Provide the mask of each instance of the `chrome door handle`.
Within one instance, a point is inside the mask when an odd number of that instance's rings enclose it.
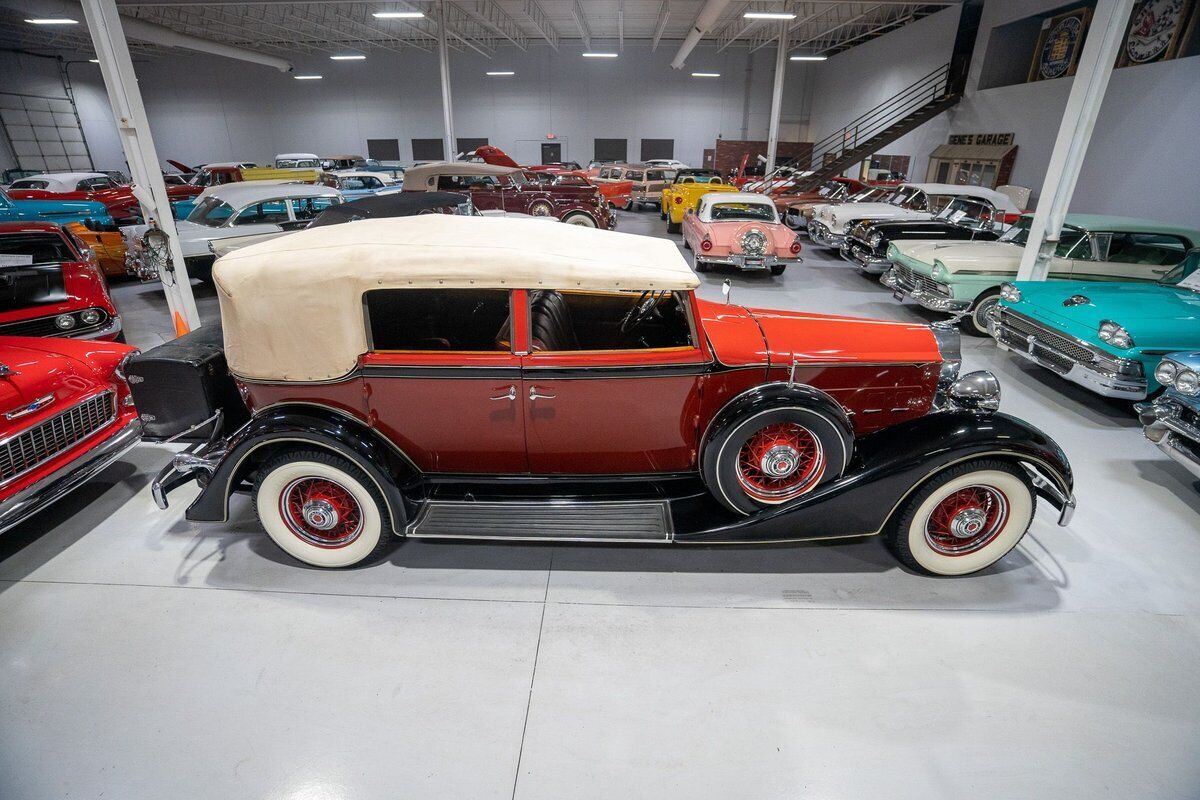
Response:
[[[529,400],[544,399],[552,399],[557,396],[553,394],[545,394],[539,393],[536,386],[531,386],[529,390]]]
[[[501,401],[505,400],[512,401],[517,398],[517,391],[515,385],[509,385],[507,393],[502,395],[489,397],[491,401]]]

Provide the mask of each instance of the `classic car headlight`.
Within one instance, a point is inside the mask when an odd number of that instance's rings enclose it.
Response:
[[[55,317],[55,325],[60,330],[69,330],[75,327],[76,321],[74,317],[70,314],[63,314]]]
[[[1001,389],[998,379],[989,371],[975,371],[962,376],[951,385],[948,392],[951,398],[959,404],[967,408],[985,411],[994,411],[999,408],[1001,399]]]
[[[1001,299],[1009,303],[1017,303],[1021,301],[1022,295],[1020,289],[1013,284],[1009,283],[1003,283],[1001,287]]]
[[[1123,349],[1128,349],[1134,347],[1134,342],[1128,331],[1116,322],[1109,320],[1103,320],[1099,327],[1099,338],[1104,341],[1114,346]]]
[[[1200,394],[1200,376],[1194,371],[1185,367],[1176,375],[1174,387],[1176,391],[1184,395],[1193,396]]]
[[[91,308],[82,312],[80,316],[81,321],[86,325],[94,325],[101,321],[103,314],[99,309]]]
[[[872,248],[877,248],[881,242],[883,238],[880,232],[876,231],[876,232],[871,233],[868,239],[868,242]]]
[[[933,261],[932,276],[935,281],[943,282],[948,278],[949,272],[943,263],[939,260]]]
[[[1179,370],[1175,363],[1164,359],[1159,364],[1155,370],[1154,375],[1156,381],[1163,386],[1169,388],[1173,386],[1177,374]]]

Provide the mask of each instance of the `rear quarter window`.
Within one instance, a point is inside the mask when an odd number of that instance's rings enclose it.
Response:
[[[510,310],[509,291],[490,289],[381,289],[367,292],[364,297],[371,344],[374,351],[460,352],[506,352],[510,349],[509,316]]]

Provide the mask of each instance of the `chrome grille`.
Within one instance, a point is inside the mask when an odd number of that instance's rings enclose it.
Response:
[[[916,272],[910,268],[896,263],[894,267],[896,277],[901,286],[908,291],[918,290],[926,294],[945,296],[944,292],[938,287],[936,282],[931,278]]]
[[[116,415],[115,396],[111,390],[83,402],[7,440],[0,445],[0,484],[6,483],[33,469],[74,446],[113,421]]]
[[[97,330],[104,326],[109,320],[107,313],[101,312],[101,320],[91,325],[81,324],[78,312],[70,312],[76,318],[76,327],[64,330],[58,327],[54,321],[61,315],[41,317],[0,325],[0,335],[9,336],[75,336]]]
[[[1031,338],[1044,350],[1048,350],[1074,363],[1091,364],[1096,360],[1096,354],[1068,337],[1058,334],[1045,326],[1006,308],[1001,309],[1001,320],[1004,325],[1026,338]],[[1070,363],[1063,366],[1069,367]]]

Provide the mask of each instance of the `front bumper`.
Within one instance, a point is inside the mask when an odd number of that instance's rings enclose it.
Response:
[[[814,244],[833,249],[840,249],[845,239],[845,235],[835,233],[828,227],[822,223],[814,219],[809,221],[807,227],[807,232],[810,239]]]
[[[75,459],[8,498],[0,502],[0,533],[8,530],[57,500],[102,471],[118,459],[141,440],[142,424],[135,418],[127,423],[121,429]]]
[[[917,274],[905,268],[893,266],[881,275],[880,282],[892,290],[898,300],[906,296],[929,310],[954,314],[965,312],[970,306],[970,301],[954,299],[940,290],[933,280]]]
[[[1098,352],[1086,343],[1052,330],[1029,318],[1006,309],[996,308],[989,317],[988,329],[1000,348],[1054,372],[1060,376],[1095,393],[1105,397],[1135,400],[1144,399],[1149,391],[1140,361],[1118,358]]]
[[[707,256],[697,251],[696,262],[708,265],[721,265],[732,266],[744,271],[759,271],[769,269],[773,267],[793,265],[801,263],[802,259],[798,258],[783,258],[773,255],[754,257],[739,253],[722,256]]]
[[[885,256],[880,256],[867,244],[854,238],[847,238],[840,249],[841,254],[843,258],[855,264],[863,271],[870,274],[884,274],[891,266],[891,261]]]
[[[1141,403],[1134,406],[1143,425],[1146,438],[1158,447],[1166,455],[1189,471],[1195,477],[1200,478],[1200,428],[1184,417],[1186,409],[1179,401],[1165,395],[1152,403]],[[1189,416],[1197,418],[1193,411]]]

